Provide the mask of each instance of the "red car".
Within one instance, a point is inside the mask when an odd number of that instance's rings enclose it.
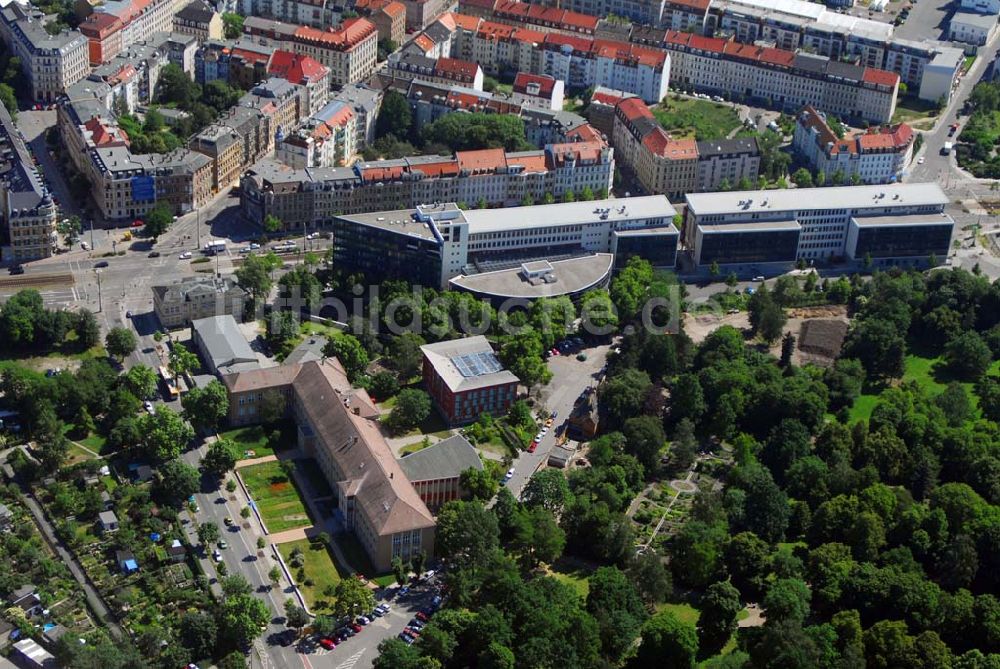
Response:
[[[421,611],[416,613],[415,617],[419,620],[426,622],[427,622],[429,618],[426,614]]]
[[[324,649],[331,650],[336,647],[336,642],[329,638],[324,637],[319,640],[319,643]]]
[[[356,623],[352,623],[352,629],[357,633],[361,632],[364,628],[362,626]]]
[[[538,445],[538,441],[532,441],[527,450],[530,453],[534,453]]]

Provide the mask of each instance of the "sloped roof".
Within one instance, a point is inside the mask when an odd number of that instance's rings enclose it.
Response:
[[[433,445],[402,457],[398,462],[411,482],[455,478],[469,468],[483,470],[483,464],[476,450],[463,435],[454,435]]]
[[[358,400],[352,400],[351,395],[337,390],[347,379],[334,365],[314,361],[305,363],[292,385],[304,413],[317,438],[317,448],[324,448],[347,478],[338,484],[354,494],[356,506],[361,509],[377,534],[383,536],[399,532],[434,527],[435,520],[397,462],[374,420],[353,413],[352,401],[365,402],[358,390]]]

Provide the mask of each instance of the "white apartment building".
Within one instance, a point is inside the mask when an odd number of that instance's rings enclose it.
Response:
[[[43,15],[29,5],[22,5],[15,1],[10,3],[0,11],[0,34],[11,53],[20,59],[22,69],[31,87],[31,99],[50,102],[58,98],[68,87],[87,76],[90,70],[87,39],[77,30],[64,31],[56,35],[50,35],[44,26]]]
[[[792,146],[805,160],[813,171],[822,171],[827,179],[839,172],[845,183],[849,183],[854,175],[866,184],[890,183],[899,180],[912,158],[915,134],[907,124],[877,128],[847,138],[838,138],[828,125],[825,115],[811,107],[806,107],[798,116]]]
[[[996,32],[998,25],[998,18],[996,14],[980,14],[975,12],[957,11],[952,14],[949,26],[949,37],[954,41],[980,46],[984,45],[991,41]]]
[[[1000,0],[961,0],[960,5],[963,10],[973,11],[978,13],[992,15],[995,17],[1000,13]]]

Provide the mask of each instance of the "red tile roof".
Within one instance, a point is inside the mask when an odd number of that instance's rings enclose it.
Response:
[[[323,44],[327,48],[345,51],[353,48],[372,35],[378,33],[375,25],[366,19],[360,18],[352,18],[343,22],[338,29],[322,30],[305,26],[301,26],[295,30],[294,35],[296,39],[303,42]]]
[[[456,152],[455,156],[460,169],[474,172],[491,171],[507,165],[506,154],[502,148],[488,149],[470,151],[462,151]]]
[[[430,37],[423,33],[414,38],[413,42],[422,49],[425,53],[431,51],[435,47],[435,43]]]
[[[329,74],[329,69],[308,55],[304,55],[282,50],[277,50],[272,54],[267,67],[267,73],[281,77],[294,84],[304,85],[308,83],[318,81]]]
[[[97,38],[102,39],[108,35],[122,28],[122,23],[120,19],[113,15],[105,13],[91,13],[79,26],[79,31],[89,38]]]
[[[863,75],[863,82],[892,87],[897,85],[900,79],[899,75],[893,72],[865,67]]]
[[[451,13],[447,15],[456,26],[458,28],[472,32],[477,31],[482,19],[476,17],[458,13]]]
[[[665,5],[668,7],[676,7],[696,10],[703,14],[708,10],[710,0],[666,0]]]
[[[381,8],[384,13],[392,17],[405,16],[406,9],[404,4],[395,0],[393,0]]]
[[[618,108],[621,112],[629,121],[634,122],[640,118],[654,118],[647,105],[639,97],[633,97],[623,100],[618,104]]]
[[[604,91],[595,91],[591,98],[591,103],[597,103],[611,106],[615,106],[625,99],[635,96],[631,94],[627,94],[624,96]]]
[[[477,63],[451,58],[442,57],[437,59],[435,66],[435,74],[439,73],[450,78],[461,78],[469,81],[473,81],[480,68]]]
[[[496,4],[493,10],[496,16],[526,23],[553,27],[565,30],[572,30],[592,34],[596,31],[599,19],[595,16],[513,0],[503,0]]]
[[[550,98],[556,81],[552,76],[539,75],[523,72],[518,72],[513,83],[513,91],[523,94],[527,94],[527,88],[529,84],[538,84],[539,90],[538,95],[543,97]]]
[[[858,143],[863,151],[882,149],[899,150],[905,150],[914,139],[912,128],[904,123],[894,126],[890,126],[872,130],[857,137]]]

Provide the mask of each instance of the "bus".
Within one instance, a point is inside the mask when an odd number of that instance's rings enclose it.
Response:
[[[162,381],[167,389],[170,399],[176,399],[180,394],[178,389],[174,382],[173,378],[166,366],[159,366],[158,370]]]
[[[206,243],[204,246],[203,250],[206,255],[216,255],[226,251],[226,242],[223,240],[214,240]]]

